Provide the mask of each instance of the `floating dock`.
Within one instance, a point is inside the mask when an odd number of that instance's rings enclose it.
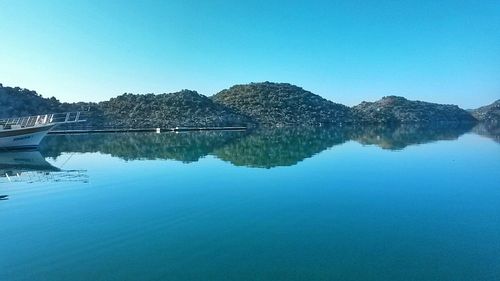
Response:
[[[86,129],[64,130],[54,130],[49,132],[49,134],[72,134],[95,133],[115,133],[138,132],[158,132],[156,133],[165,132],[177,132],[200,131],[244,131],[248,129],[245,127],[176,127],[174,128],[139,128],[141,129],[133,128],[118,128],[96,129]]]

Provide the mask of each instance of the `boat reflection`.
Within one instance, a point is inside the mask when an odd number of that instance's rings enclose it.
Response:
[[[0,183],[10,182],[8,183],[21,182],[27,183],[44,182],[66,182],[71,181],[84,182],[88,182],[88,177],[85,170],[64,170],[50,164],[42,155],[38,150],[31,150],[29,151],[0,151]]]

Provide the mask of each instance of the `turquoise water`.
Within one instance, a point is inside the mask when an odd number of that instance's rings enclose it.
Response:
[[[279,130],[255,132],[215,132],[48,136],[39,152],[0,153],[0,169],[11,176],[1,178],[0,194],[9,196],[0,202],[0,280],[454,280],[500,280],[500,144],[497,139],[457,130],[384,129],[376,128],[368,130]]]

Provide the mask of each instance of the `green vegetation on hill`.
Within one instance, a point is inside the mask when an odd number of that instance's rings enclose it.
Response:
[[[31,115],[40,112],[40,113],[57,112],[63,110],[62,105],[56,98],[44,98],[35,91],[30,90],[17,87],[5,87],[0,83],[0,118],[5,118],[19,116]]]
[[[389,96],[375,102],[364,102],[352,108],[332,102],[294,85],[283,83],[264,82],[244,85],[237,85],[218,93],[210,98],[189,90],[183,90],[176,93],[153,95],[124,94],[101,103],[62,103],[55,98],[45,98],[33,91],[16,87],[3,87],[0,83],[0,117],[15,117],[60,112],[86,110],[85,116],[88,121],[75,126],[91,128],[118,128],[177,127],[246,126],[250,127],[259,126],[266,127],[336,125],[357,124],[397,124],[420,123],[425,124],[449,122],[474,123],[477,119],[490,123],[489,127],[500,124],[500,102],[468,112],[455,105],[446,105],[417,101],[410,101],[402,97]]]
[[[62,103],[54,98],[44,98],[34,91],[19,88],[3,87],[0,83],[0,117],[15,117],[60,112],[88,110],[85,114],[88,122],[77,125],[98,128],[113,127],[117,128],[121,127],[132,128],[191,126],[252,126],[253,122],[249,118],[235,113],[230,109],[215,103],[210,99],[193,91],[185,90],[175,93],[155,95],[151,94],[144,95],[124,94],[106,101],[98,103]]]
[[[99,116],[101,115],[96,103],[87,103],[83,102],[75,103],[62,103],[54,97],[48,98],[43,97],[35,91],[17,87],[5,87],[0,83],[0,118],[22,117],[25,116],[64,112],[90,110],[89,114],[91,122],[89,124],[99,124],[103,123]]]
[[[472,115],[477,119],[480,121],[488,123],[491,125],[500,125],[500,99],[489,105],[481,107],[471,111]]]
[[[350,109],[346,106],[334,103],[299,87],[285,83],[277,83],[265,82],[263,83],[253,83],[245,85],[236,85],[228,89],[222,91],[211,97],[214,101],[228,107],[241,114],[248,116],[261,125],[279,126],[288,125],[309,125],[350,123],[353,122]]]
[[[498,142],[500,142],[500,100],[498,100],[493,103],[489,105],[481,107],[471,111],[472,115],[482,123],[473,129],[477,133],[494,139]]]
[[[103,113],[107,126],[124,127],[136,127],[140,128],[155,127],[198,126],[226,126],[245,125],[252,123],[250,119],[242,116],[225,107],[215,103],[210,99],[193,91],[184,90],[174,93],[157,95],[151,94],[143,95],[125,94],[99,104],[99,108]]]
[[[403,97],[393,96],[387,96],[376,102],[365,102],[353,107],[354,114],[360,123],[366,123],[373,124],[382,123],[386,124],[415,123],[457,122],[468,122],[472,123],[477,121],[471,114],[455,105],[447,105],[418,101],[412,101],[408,100]]]

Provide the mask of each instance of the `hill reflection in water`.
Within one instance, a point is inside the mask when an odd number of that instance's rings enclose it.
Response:
[[[395,150],[402,150],[408,146],[428,143],[443,140],[454,140],[473,129],[473,124],[446,123],[444,124],[420,125],[405,125],[389,127],[387,126],[377,126],[361,127],[350,134],[351,138],[364,145],[376,145],[384,149]]]
[[[213,154],[220,159],[227,161],[237,166],[241,166],[265,168],[270,168],[278,166],[290,166],[334,146],[342,144],[349,140],[350,131],[345,128],[340,128],[308,127],[306,128],[286,128],[264,129],[257,130],[248,135],[214,151]]]
[[[186,163],[195,162],[208,155],[212,155],[222,160],[238,166],[269,168],[280,166],[292,166],[325,150],[352,140],[356,141],[364,145],[376,145],[384,149],[395,150],[400,150],[412,145],[421,144],[442,140],[452,140],[472,130],[472,125],[446,124],[430,126],[409,126],[383,127],[379,126],[367,127],[315,127],[259,129],[251,131],[208,131],[181,133],[160,133],[85,134],[71,135],[49,135],[44,141],[41,148],[42,156],[55,158],[66,152],[77,152],[82,153],[97,152],[128,160],[160,159],[181,161]]]
[[[125,160],[147,160],[164,159],[181,161],[186,163],[195,162],[201,158],[209,154],[217,148],[223,146],[249,133],[242,131],[204,131],[200,132],[170,133],[172,132],[158,134],[154,133],[109,133],[87,134],[63,135],[51,135],[47,136],[42,145],[41,150],[44,156],[55,158],[65,152],[77,152],[82,153],[97,152],[121,158]]]

